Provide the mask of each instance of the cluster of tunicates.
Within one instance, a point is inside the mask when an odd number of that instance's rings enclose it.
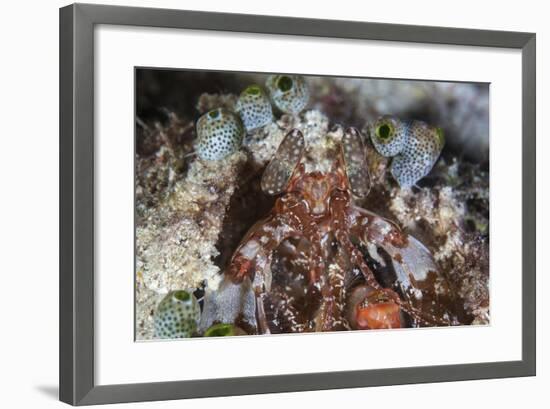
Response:
[[[198,337],[202,336],[207,337],[234,336],[247,334],[244,330],[232,324],[224,323],[218,323],[214,324],[201,334],[198,329],[201,316],[201,311],[199,302],[193,293],[184,290],[170,291],[161,301],[156,308],[154,315],[154,333],[156,338],[163,339],[172,339]]]
[[[309,100],[309,88],[304,78],[297,75],[271,75],[266,79],[265,90],[260,86],[255,84],[247,87],[240,94],[235,107],[235,112],[222,108],[216,108],[202,115],[197,122],[196,127],[198,139],[196,150],[199,157],[204,160],[216,161],[224,158],[239,149],[246,133],[250,133],[271,123],[274,119],[273,106],[282,113],[297,115],[306,107]]]
[[[297,116],[307,106],[310,96],[309,88],[304,78],[297,75],[269,75],[264,88],[256,84],[246,87],[239,95],[234,111],[223,108],[217,108],[209,111],[199,118],[196,125],[198,138],[196,149],[198,155],[202,160],[213,161],[220,160],[240,149],[244,136],[274,122],[274,111]],[[429,173],[439,156],[444,144],[444,138],[442,129],[419,121],[403,121],[393,116],[387,115],[381,117],[369,127],[370,138],[377,152],[383,156],[393,158],[390,169],[392,175],[402,188],[410,188]]]
[[[370,137],[375,148],[381,155],[392,158],[390,170],[392,175],[402,188],[410,188],[430,172],[438,158],[444,146],[444,134],[442,129],[416,120],[406,122],[392,116],[387,115],[380,118],[369,128]]]

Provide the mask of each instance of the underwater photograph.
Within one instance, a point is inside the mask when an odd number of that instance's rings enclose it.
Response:
[[[140,341],[187,338],[457,326],[490,324],[489,269],[489,83],[477,83],[318,76],[289,73],[256,73],[135,67],[135,340]]]

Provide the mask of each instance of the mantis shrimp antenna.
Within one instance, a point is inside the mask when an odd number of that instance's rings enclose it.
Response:
[[[300,161],[305,147],[304,139],[302,133],[298,130],[293,128],[285,137],[279,146],[277,151],[265,170],[262,177],[261,183],[261,187],[264,192],[271,195],[276,195],[282,193],[286,188],[294,170]]]

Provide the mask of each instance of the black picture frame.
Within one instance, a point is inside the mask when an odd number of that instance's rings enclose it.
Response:
[[[536,358],[535,259],[536,239],[535,100],[535,33],[527,33],[326,20],[114,6],[75,4],[60,9],[60,331],[60,400],[73,405],[81,405],[298,391],[526,376],[535,375]],[[487,47],[500,47],[520,50],[522,54],[522,278],[522,359],[517,361],[320,373],[147,383],[116,385],[96,385],[94,379],[94,83],[94,27],[98,24],[123,25],[325,37]]]

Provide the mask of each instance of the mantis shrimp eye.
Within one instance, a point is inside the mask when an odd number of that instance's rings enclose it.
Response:
[[[391,157],[396,155],[402,151],[406,143],[407,137],[407,125],[393,116],[386,115],[378,119],[373,125],[370,132],[371,139],[377,151],[382,155],[387,157]]]
[[[305,80],[302,76],[294,75],[272,75],[267,78],[266,86],[273,104],[282,112],[295,115],[299,114],[305,107],[308,103],[310,94],[309,89]]]
[[[251,131],[264,126],[272,122],[273,116],[271,104],[268,97],[260,87],[256,85],[252,85],[243,90],[236,104],[236,111],[240,116],[247,131]]]
[[[275,195],[283,192],[286,188],[294,170],[301,160],[305,145],[304,139],[302,134],[299,130],[293,129],[285,136],[273,158],[267,166],[262,176],[261,187],[264,192],[270,195]]]
[[[219,323],[221,324],[215,324],[206,330],[203,337],[218,337],[229,336],[242,335],[246,335],[245,331],[235,325],[229,324]]]
[[[218,108],[210,111],[199,118],[196,125],[196,129],[198,138],[197,149],[198,156],[202,159],[207,160],[219,160],[238,150],[240,148],[244,134],[244,127],[240,118],[232,112],[222,108]]]
[[[408,137],[407,142],[402,152],[393,159],[391,166],[391,172],[394,177],[402,188],[407,188],[413,185],[430,172],[438,158],[444,146],[445,140],[443,130],[420,121],[412,121],[408,127]]]
[[[342,141],[342,150],[345,166],[346,173],[352,192],[359,197],[366,197],[370,189],[370,178],[366,156],[366,150],[361,135],[357,129],[350,127],[345,132]]]
[[[200,317],[200,307],[194,295],[186,291],[178,290],[169,292],[158,305],[154,315],[154,322],[155,336],[158,338],[184,338],[191,337],[196,330]]]

